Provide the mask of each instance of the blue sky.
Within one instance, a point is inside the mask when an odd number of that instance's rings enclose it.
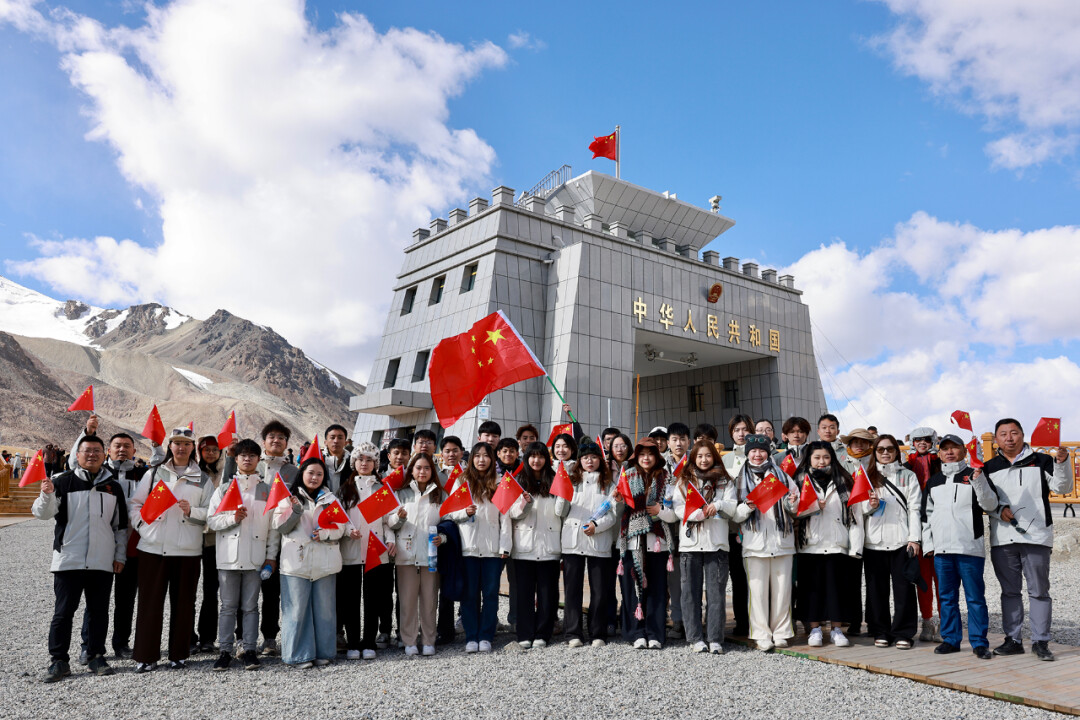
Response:
[[[958,0],[877,2],[686,3],[660,9],[655,3],[549,4],[539,7],[498,4],[308,2],[306,37],[333,44],[345,33],[342,12],[365,16],[380,39],[404,27],[437,35],[428,50],[469,61],[428,100],[439,131],[472,130],[477,140],[430,147],[380,121],[378,104],[357,105],[384,137],[372,146],[410,166],[457,152],[474,170],[434,170],[432,186],[449,177],[447,193],[425,192],[423,183],[403,183],[395,197],[408,209],[392,219],[355,209],[366,230],[394,233],[400,246],[413,226],[501,183],[522,190],[562,164],[613,173],[613,162],[589,159],[588,142],[622,124],[624,179],[704,205],[712,194],[723,194],[723,212],[738,222],[711,249],[794,271],[817,323],[856,372],[821,338],[816,348],[841,388],[827,388],[831,406],[846,409],[845,394],[871,413],[901,422],[940,418],[953,402],[983,403],[988,414],[1004,409],[983,399],[1039,360],[1062,359],[1061,372],[1074,373],[1075,330],[1056,331],[1049,320],[993,310],[994,303],[1038,304],[1039,283],[1008,278],[1010,237],[1015,259],[1075,239],[1079,183],[1075,152],[1080,103],[1066,73],[1080,66],[1076,50],[1042,48],[1048,27],[1075,34],[1080,22],[1075,10],[1028,2],[981,12]],[[110,102],[131,108],[131,88],[92,58],[96,50],[126,60],[160,89],[178,80],[116,35],[118,26],[145,34],[160,51],[181,52],[187,40],[147,30],[147,12],[131,2],[15,3],[0,13],[0,239],[7,264],[0,272],[55,297],[79,294],[98,305],[158,299],[200,316],[209,306],[121,273],[110,280],[129,291],[111,297],[67,277],[85,241],[98,236],[133,241],[150,251],[136,263],[163,261],[162,243],[200,249],[177,232],[192,194],[236,170],[158,165],[153,126],[132,129],[107,110]],[[312,340],[300,320],[268,311],[256,321],[272,324],[327,364],[363,379],[378,333],[381,296],[350,308],[367,320],[363,339]],[[965,363],[997,384],[962,381],[959,400],[918,400],[928,372],[941,378]],[[423,76],[379,85],[382,60],[368,58],[351,68],[387,96],[427,92]],[[47,9],[62,7],[112,33],[89,42]],[[243,32],[202,0],[188,0],[193,16],[221,23],[222,43]],[[253,183],[274,186],[274,172],[296,176],[295,167],[244,166]],[[831,270],[860,275],[860,290],[822,282]],[[246,92],[243,71],[263,83],[265,66],[233,71],[231,93]],[[362,145],[367,126],[341,131],[340,141]],[[866,305],[885,315],[850,319],[844,309]],[[875,397],[904,397],[902,419]],[[1004,153],[994,142],[1018,137],[1024,152]],[[225,211],[215,208],[195,213],[204,229]],[[290,2],[275,0],[275,14],[288,19]],[[27,235],[67,245],[52,248],[28,242]],[[883,340],[875,325],[904,327]],[[160,28],[180,16],[164,5]],[[331,243],[322,248],[328,260],[345,250]],[[222,56],[243,66],[243,51]],[[943,321],[962,325],[952,334],[940,328]],[[45,255],[53,265],[27,265]],[[983,297],[992,286],[1007,296]],[[238,314],[260,314],[241,303]]]

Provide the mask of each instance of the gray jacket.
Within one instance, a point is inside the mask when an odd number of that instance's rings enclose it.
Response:
[[[998,499],[995,488],[985,472],[976,478],[973,471],[964,460],[958,463],[942,463],[942,472],[929,479],[923,493],[921,516],[922,526],[922,549],[924,553],[957,554],[985,557],[985,550],[983,512],[995,512],[998,506]]]
[[[32,505],[32,514],[39,519],[56,521],[51,571],[88,570],[112,572],[114,562],[125,563],[128,525],[124,492],[108,468],[103,467],[95,478],[82,468],[66,471],[53,477],[54,492],[48,495],[42,491]]]

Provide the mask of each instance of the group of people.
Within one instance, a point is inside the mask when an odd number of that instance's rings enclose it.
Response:
[[[135,465],[135,440],[125,432],[99,438],[95,421],[77,438],[68,469],[44,479],[32,513],[55,522],[52,566],[56,604],[49,635],[49,683],[69,675],[72,617],[85,597],[81,660],[95,675],[113,673],[105,657],[110,598],[113,594],[112,650],[142,674],[158,667],[166,595],[170,600],[168,667],[182,670],[193,652],[218,652],[214,670],[260,667],[260,656],[280,654],[284,663],[301,668],[330,664],[342,650],[347,660],[370,660],[392,643],[393,627],[406,655],[429,655],[464,631],[465,653],[490,652],[499,625],[498,594],[504,570],[510,587],[509,625],[522,648],[541,648],[556,640],[561,574],[564,637],[571,647],[606,645],[618,633],[636,649],[658,649],[683,636],[693,652],[724,653],[727,586],[731,584],[736,636],[747,636],[762,651],[788,646],[800,621],[812,646],[850,644],[848,636],[866,633],[878,647],[910,648],[918,639],[938,643],[935,653],[959,652],[963,635],[958,596],[966,593],[968,640],[977,658],[1022,653],[1023,583],[1027,581],[1033,653],[1050,661],[1049,557],[1054,537],[1048,495],[1071,489],[1072,469],[1064,448],[1048,456],[1027,446],[1019,421],[1004,418],[994,427],[998,453],[982,467],[970,466],[962,439],[917,427],[906,458],[896,436],[857,429],[840,436],[837,417],[827,413],[818,419],[814,441],[808,419],[789,417],[777,437],[771,422],[737,414],[726,426],[733,448],[725,454],[716,426],[673,423],[635,441],[614,427],[592,439],[577,422],[545,444],[532,424],[505,438],[497,422],[483,422],[474,444],[424,429],[381,448],[362,442],[349,452],[346,428],[333,424],[323,433],[325,455],[288,463],[289,428],[274,420],[261,429],[261,442],[244,438],[227,447],[177,427],[146,465]],[[984,514],[989,516],[991,560],[1001,588],[1005,643],[990,652],[984,583]],[[589,589],[587,620],[582,610],[586,572]]]

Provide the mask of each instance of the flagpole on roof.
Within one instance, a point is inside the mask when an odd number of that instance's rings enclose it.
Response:
[[[620,171],[621,149],[621,130],[620,125],[616,125],[615,129],[616,143],[616,178],[621,179]]]

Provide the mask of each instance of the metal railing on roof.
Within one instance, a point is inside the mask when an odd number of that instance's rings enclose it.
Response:
[[[534,186],[530,189],[521,193],[515,201],[516,205],[523,206],[526,199],[530,197],[538,197],[546,199],[557,189],[568,181],[572,175],[572,169],[570,165],[566,164],[556,170],[550,172]]]

